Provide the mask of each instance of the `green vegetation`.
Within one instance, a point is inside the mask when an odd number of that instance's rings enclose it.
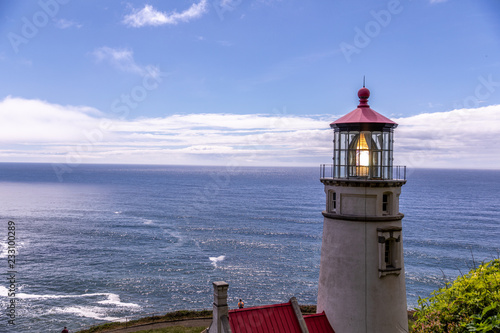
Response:
[[[315,314],[317,309],[316,306],[317,305],[300,305],[300,309],[303,315],[304,314]]]
[[[433,292],[429,298],[419,300],[419,308],[415,314],[415,322],[411,331],[417,333],[445,333],[468,332],[487,332],[500,333],[500,260],[496,259],[490,262],[482,264],[476,269],[471,270],[467,275],[461,276],[451,283],[447,283],[445,287]]]
[[[190,327],[174,326],[172,327],[163,328],[159,329],[147,330],[143,330],[135,332],[136,333],[199,333],[203,331],[207,327]]]
[[[94,326],[88,329],[77,332],[78,333],[90,333],[105,332],[114,329],[129,327],[153,323],[175,321],[188,319],[203,318],[212,318],[212,311],[210,310],[193,311],[185,310],[181,310],[179,311],[171,312],[161,316],[153,316],[141,318],[136,320],[132,320],[125,323],[121,322],[117,322],[107,323],[99,325]]]

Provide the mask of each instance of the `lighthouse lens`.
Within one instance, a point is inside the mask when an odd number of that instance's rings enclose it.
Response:
[[[366,140],[364,133],[360,133],[359,136],[356,147],[356,160],[357,172],[358,176],[368,176],[369,173],[370,157],[369,147]]]

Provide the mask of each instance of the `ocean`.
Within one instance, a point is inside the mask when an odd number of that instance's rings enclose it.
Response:
[[[63,325],[74,331],[93,324],[183,309],[210,309],[212,305],[212,282],[222,280],[229,283],[229,305],[236,308],[238,298],[243,298],[247,306],[286,302],[294,295],[301,304],[316,304],[325,195],[319,177],[319,168],[162,166],[120,165],[84,165],[69,167],[59,175],[50,164],[0,163],[0,270],[3,281],[0,285],[0,303],[2,310],[0,332],[61,332]],[[484,261],[499,257],[500,245],[500,171],[408,169],[400,200],[400,211],[405,214],[403,232],[408,308],[416,307],[418,300]],[[9,318],[11,299],[7,296],[13,285],[15,289],[15,319]],[[8,254],[15,254],[15,263],[9,260]],[[15,320],[15,326],[9,324],[8,319]]]

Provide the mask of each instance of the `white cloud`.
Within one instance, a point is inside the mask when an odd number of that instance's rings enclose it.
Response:
[[[0,102],[0,141],[4,144],[32,145],[39,144],[51,144],[59,142],[68,143],[77,143],[84,139],[84,130],[96,127],[99,123],[99,118],[103,116],[98,110],[82,106],[77,107],[73,106],[65,106],[54,104],[39,100],[29,100],[7,96],[4,100]]]
[[[91,53],[99,63],[100,62],[104,61],[110,64],[117,69],[121,71],[127,72],[144,76],[148,75],[154,77],[158,76],[160,72],[158,67],[149,65],[145,66],[138,65],[135,61],[131,50],[123,49],[116,49],[105,46],[96,49]]]
[[[400,125],[396,131],[396,139],[399,155],[395,154],[399,163],[417,167],[455,167],[478,168],[499,168],[500,158],[500,105],[492,105],[485,107],[470,109],[463,109],[434,113],[427,113],[405,118],[395,119]]]
[[[71,27],[80,28],[84,26],[74,21],[63,19],[55,19],[54,22],[55,26],[60,29],[64,29],[73,28]]]
[[[125,163],[224,165],[231,163],[239,165],[302,165],[315,166],[321,163],[330,163],[332,152],[332,132],[328,124],[339,116],[305,116],[249,114],[202,114],[172,115],[160,118],[143,118],[128,120],[113,120],[97,110],[82,106],[64,106],[37,100],[7,97],[0,104],[0,140],[3,144],[0,153],[2,161],[52,162]],[[405,165],[409,167],[500,168],[500,104],[486,107],[424,114],[394,120],[400,124],[395,132],[395,164]]]
[[[192,4],[189,8],[179,13],[175,11],[168,13],[158,11],[150,5],[146,5],[143,9],[139,10],[135,9],[131,14],[125,16],[123,22],[125,24],[134,27],[140,27],[149,25],[156,26],[168,24],[174,25],[183,22],[187,22],[200,17],[208,10],[208,0],[201,0],[200,2]]]

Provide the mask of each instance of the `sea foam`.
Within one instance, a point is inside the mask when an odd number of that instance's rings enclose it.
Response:
[[[214,257],[209,257],[209,259],[214,267],[217,267],[217,263],[223,261],[225,259],[225,255],[220,255],[222,256]]]
[[[121,302],[119,295],[111,293],[93,293],[74,295],[57,295],[55,294],[41,295],[22,293],[16,293],[16,298],[23,299],[55,299],[74,298],[97,297],[103,296],[107,299],[96,302],[100,304],[105,304],[117,306],[122,307],[133,307],[137,308],[140,307],[138,304]],[[8,293],[8,289],[4,286],[0,286],[0,297],[7,297]]]

